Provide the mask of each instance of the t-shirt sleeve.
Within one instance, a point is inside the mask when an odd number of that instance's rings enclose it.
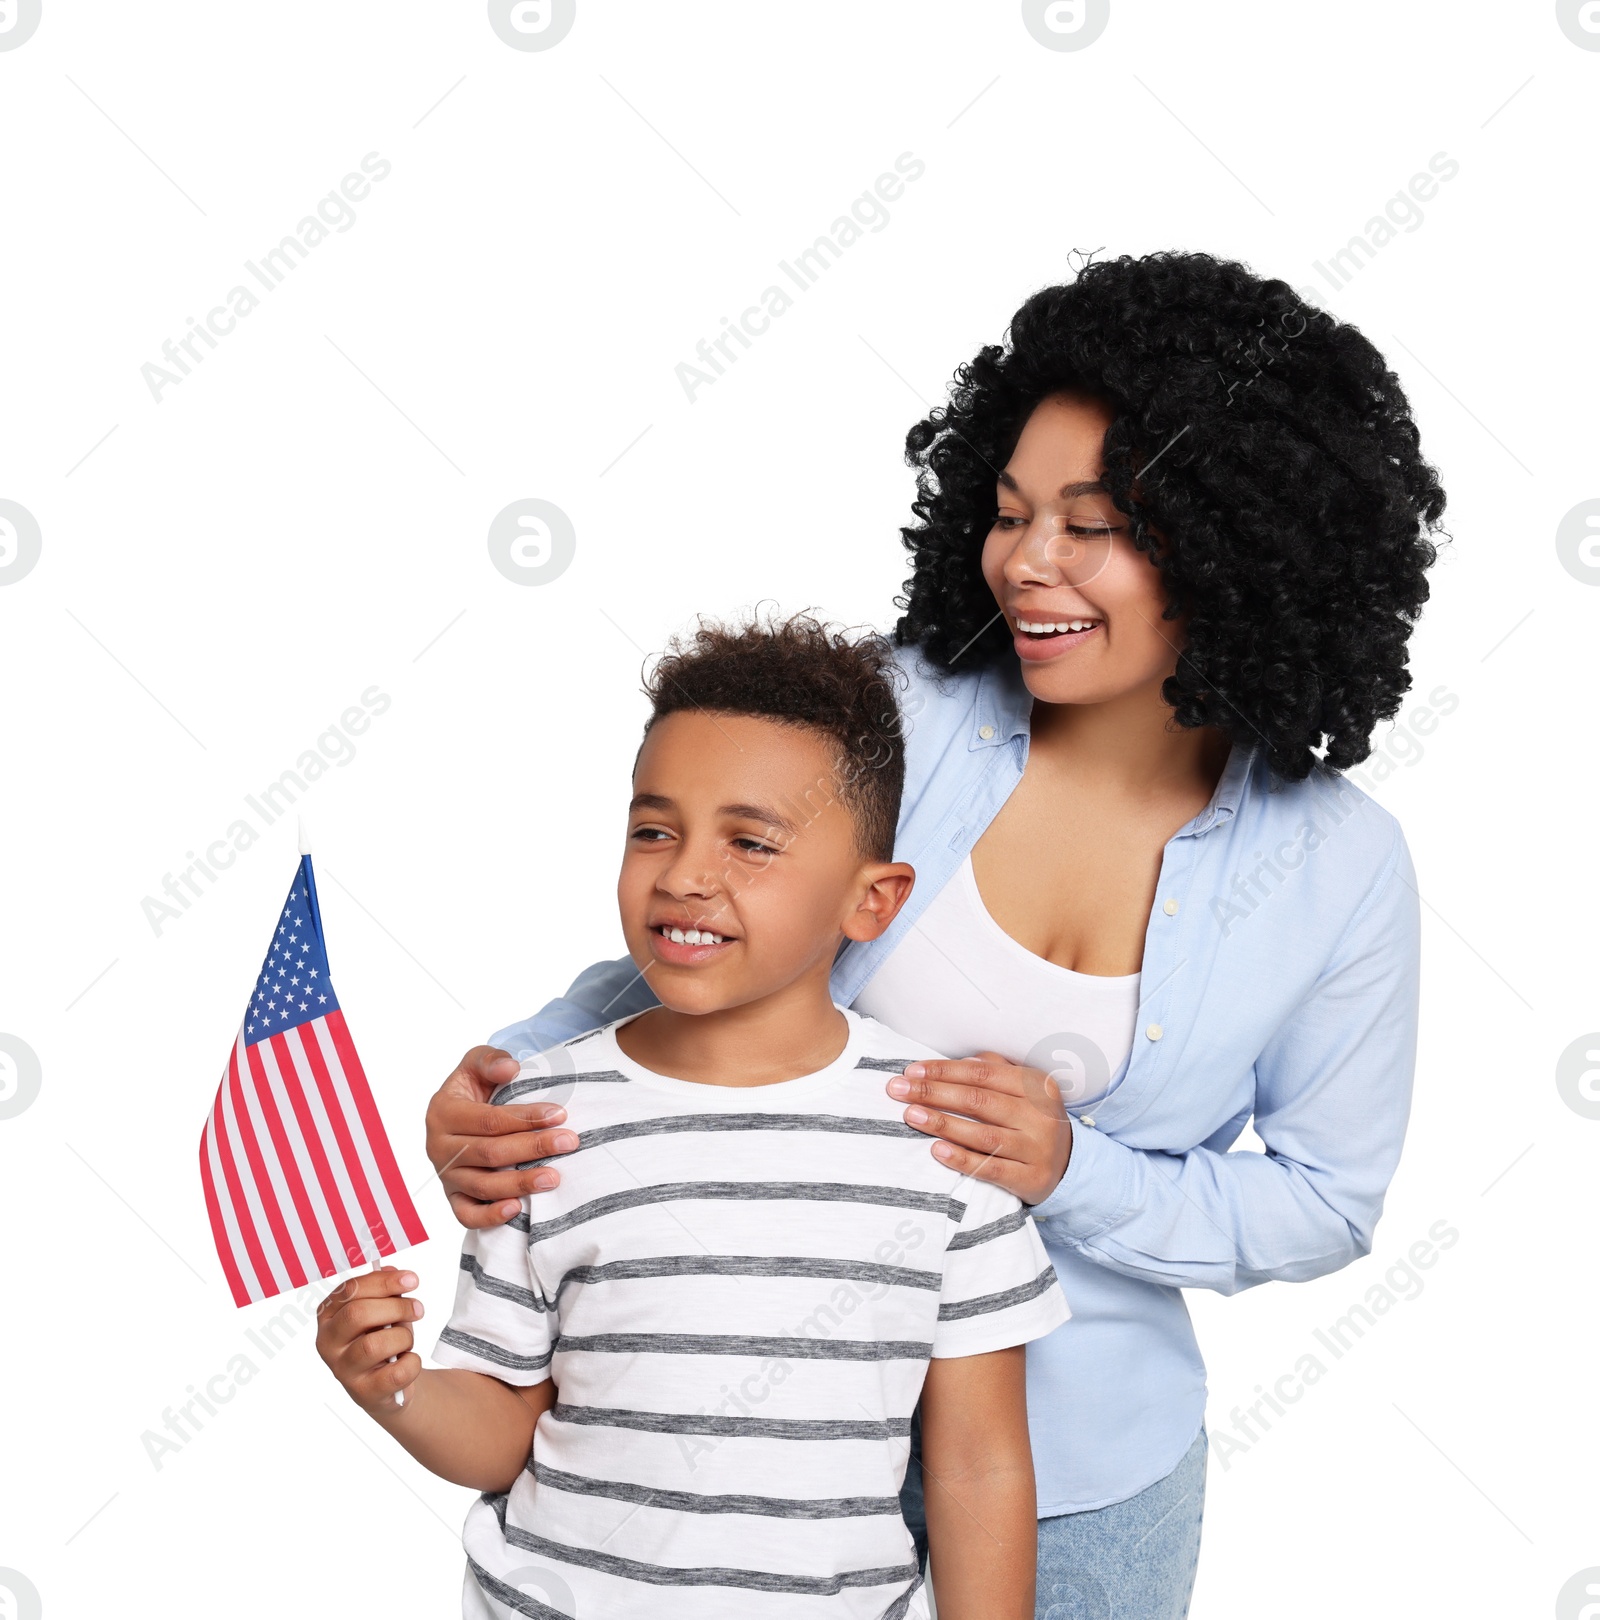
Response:
[[[468,1233],[463,1244],[454,1309],[433,1350],[433,1360],[440,1365],[481,1372],[513,1385],[530,1386],[548,1380],[558,1326],[554,1301],[545,1299],[532,1265],[527,1232],[528,1215],[525,1203],[523,1212],[503,1226]]]
[[[937,1359],[988,1353],[1043,1337],[1067,1320],[1071,1314],[1039,1234],[1016,1196],[987,1183],[964,1180],[954,1195],[967,1206],[946,1249],[939,1311],[931,1355]]]

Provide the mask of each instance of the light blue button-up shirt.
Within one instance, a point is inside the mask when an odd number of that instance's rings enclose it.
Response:
[[[1419,905],[1409,853],[1397,822],[1346,779],[1329,774],[1290,784],[1273,777],[1259,750],[1236,745],[1209,805],[1167,842],[1145,938],[1134,1046],[1107,1096],[1075,1110],[1071,1162],[1057,1189],[1031,1210],[1074,1312],[1071,1321],[1028,1347],[1028,1401],[1040,1516],[1091,1509],[1128,1498],[1171,1472],[1198,1434],[1205,1413],[1205,1372],[1181,1290],[1200,1286],[1226,1294],[1269,1280],[1305,1281],[1366,1255],[1401,1150],[1413,1081],[1418,1005]],[[906,674],[907,777],[895,854],[918,872],[911,898],[882,939],[845,945],[832,968],[833,999],[849,1006],[971,850],[1021,777],[1028,750],[1031,699],[1011,659],[974,673],[935,677],[907,649],[896,656]],[[627,957],[593,966],[535,1016],[491,1036],[491,1043],[524,1055],[656,1003]],[[1266,1152],[1230,1149],[1251,1120]]]

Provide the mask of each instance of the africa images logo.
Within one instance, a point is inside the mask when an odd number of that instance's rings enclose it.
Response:
[[[1600,50],[1600,0],[1557,0],[1556,9],[1558,22],[1562,31],[1571,42],[1586,50]]]
[[[1028,33],[1041,45],[1056,51],[1077,51],[1092,45],[1104,31],[1109,21],[1110,0],[1022,0],[1022,18]]]
[[[18,1571],[10,1568],[0,1568],[0,1615],[7,1620],[41,1620],[42,1602],[39,1592],[30,1580]]]
[[[553,581],[566,571],[576,554],[576,537],[572,521],[563,510],[550,502],[529,497],[507,505],[493,519],[488,530],[488,549],[493,566],[506,578],[517,585],[541,585]]]
[[[43,547],[39,523],[26,508],[13,501],[0,498],[0,586],[16,583],[28,574],[38,562]]]
[[[1561,565],[1571,577],[1586,585],[1600,585],[1600,500],[1586,500],[1573,507],[1561,520],[1556,531],[1556,550]]]
[[[42,1081],[41,1061],[31,1047],[17,1036],[0,1032],[0,1120],[10,1119],[26,1111],[40,1094]]]
[[[508,45],[521,51],[544,51],[563,41],[575,22],[576,0],[488,0],[488,18],[491,27],[498,37]]]
[[[41,0],[0,0],[0,52],[16,49],[26,43],[37,29],[41,20]]]

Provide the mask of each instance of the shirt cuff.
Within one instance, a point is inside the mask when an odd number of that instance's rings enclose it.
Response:
[[[1103,1132],[1073,1119],[1073,1144],[1067,1170],[1055,1189],[1045,1199],[1029,1207],[1033,1218],[1059,1240],[1078,1244],[1093,1238],[1127,1213],[1134,1200],[1135,1172],[1134,1151],[1106,1136]]]
[[[552,1349],[528,1355],[513,1351],[447,1323],[432,1351],[432,1359],[437,1366],[478,1372],[519,1387],[531,1387],[552,1378]]]
[[[1021,1307],[1009,1308],[995,1315],[977,1317],[972,1320],[940,1323],[930,1354],[935,1359],[970,1357],[1024,1344],[1047,1335],[1070,1319],[1071,1311],[1052,1269],[1045,1274],[1050,1277],[1050,1285],[1040,1296]]]

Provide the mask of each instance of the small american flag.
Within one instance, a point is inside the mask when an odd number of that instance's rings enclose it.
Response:
[[[401,1176],[332,986],[310,855],[304,854],[200,1140],[200,1168],[213,1237],[237,1306],[352,1269],[427,1239]]]

